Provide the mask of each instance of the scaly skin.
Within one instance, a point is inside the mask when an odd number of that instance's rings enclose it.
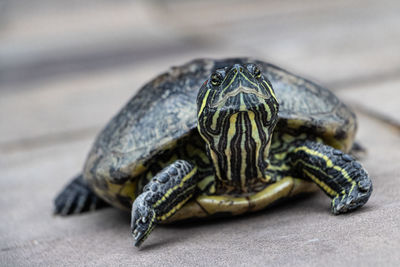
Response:
[[[78,175],[63,189],[54,201],[55,208],[54,209],[54,213],[64,216],[72,214],[77,214],[88,211],[96,210],[105,207],[110,206],[97,196],[89,187],[86,182],[83,178],[82,175]]]
[[[306,140],[301,142],[296,143],[296,147],[288,156],[294,172],[301,178],[310,180],[317,184],[329,197],[333,198],[331,207],[332,213],[337,214],[344,213],[355,209],[365,204],[368,200],[372,192],[372,183],[365,169],[351,156],[329,146],[316,142]]]
[[[269,166],[265,173],[265,178],[269,177],[269,182],[260,184],[260,190],[253,193],[230,195],[217,195],[199,191],[194,199],[190,201],[172,217],[160,223],[165,223],[194,218],[202,218],[228,216],[232,216],[254,211],[261,210],[277,201],[302,193],[315,191],[319,186],[332,200],[332,214],[344,213],[355,209],[366,203],[372,191],[372,184],[366,171],[360,163],[344,152],[322,143],[321,139],[302,134],[294,136],[285,133],[279,132],[273,135],[269,159]]]
[[[132,208],[131,227],[133,235],[135,239],[135,246],[140,246],[150,233],[156,224],[166,220],[176,213],[188,200],[192,198],[195,192],[198,181],[197,168],[188,162],[183,160],[178,160],[161,171],[145,186],[143,191],[134,202]]]

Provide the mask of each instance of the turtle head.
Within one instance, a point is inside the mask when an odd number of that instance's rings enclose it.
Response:
[[[278,104],[271,84],[263,75],[259,67],[254,64],[235,64],[228,67],[215,70],[199,91],[197,99],[198,130],[206,143],[216,170],[216,174],[219,179],[234,186],[238,183],[242,189],[248,188],[248,182],[261,177],[267,165],[266,161],[272,134],[278,118]]]

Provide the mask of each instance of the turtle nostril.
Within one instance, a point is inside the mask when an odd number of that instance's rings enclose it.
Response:
[[[233,64],[233,70],[236,74],[239,70],[239,72],[243,72],[244,70],[243,66],[239,64],[235,64],[234,66]]]

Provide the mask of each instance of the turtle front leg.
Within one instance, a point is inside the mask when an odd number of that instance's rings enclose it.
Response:
[[[182,160],[178,160],[164,169],[155,176],[152,179],[144,188],[142,193],[136,198],[132,206],[131,228],[135,241],[135,246],[139,247],[152,231],[155,225],[167,219],[177,212],[193,195],[195,192],[198,180],[197,167],[186,161]]]
[[[289,154],[290,162],[296,173],[295,175],[298,177],[311,180],[319,186],[326,194],[332,198],[331,209],[333,214],[345,213],[362,206],[367,202],[372,192],[372,183],[366,170],[351,156],[329,146],[313,141],[308,140],[296,143],[296,148]]]

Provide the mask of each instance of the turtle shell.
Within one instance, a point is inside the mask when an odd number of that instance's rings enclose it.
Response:
[[[272,84],[280,104],[279,119],[277,131],[297,131],[306,132],[323,138],[325,142],[337,148],[347,151],[351,145],[354,137],[356,126],[354,114],[328,90],[311,82],[265,62],[249,58],[231,58],[218,60],[208,59],[198,59],[177,67],[173,67],[167,72],[158,76],[142,87],[139,91],[106,126],[98,136],[86,162],[85,169],[85,178],[94,183],[90,176],[101,176],[105,179],[94,179],[95,181],[108,180],[112,183],[122,184],[130,177],[140,174],[146,169],[145,165],[147,161],[160,152],[175,145],[177,140],[197,129],[196,104],[196,98],[199,89],[209,76],[213,70],[231,65],[235,63],[254,63],[258,65],[264,75]],[[96,187],[101,189],[101,184]]]

